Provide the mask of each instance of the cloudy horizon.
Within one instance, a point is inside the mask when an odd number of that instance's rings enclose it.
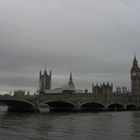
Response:
[[[11,0],[0,0],[0,91],[9,91],[15,89],[25,89],[30,90],[33,92],[37,90],[39,78],[39,71],[44,69],[47,63],[47,70],[52,70],[52,88],[60,87],[68,82],[69,74],[72,70],[74,82],[77,88],[85,89],[86,88],[91,89],[91,84],[96,82],[100,83],[104,81],[107,82],[113,82],[114,87],[121,86],[126,86],[130,90],[130,71],[135,52],[140,63],[140,19],[140,1],[138,0],[81,0],[73,0],[69,1],[61,0]]]

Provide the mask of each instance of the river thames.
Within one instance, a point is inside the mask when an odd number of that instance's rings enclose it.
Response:
[[[18,113],[6,112],[6,110],[2,109],[0,111],[0,140],[113,140],[119,140],[117,139],[124,140],[140,140],[140,111],[115,112],[97,112],[99,113],[91,112],[53,112],[43,111],[43,110],[39,113]]]

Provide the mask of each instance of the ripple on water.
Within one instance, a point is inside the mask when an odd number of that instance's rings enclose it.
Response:
[[[91,139],[98,140],[116,140],[120,139],[127,140],[139,140],[140,138],[140,113],[139,111],[129,112],[106,112],[94,113],[90,112],[86,113],[74,112],[52,112],[30,113],[8,113],[5,111],[0,111],[0,139],[5,140],[13,140],[17,139],[24,140],[75,140],[79,139],[82,140],[93,140]]]

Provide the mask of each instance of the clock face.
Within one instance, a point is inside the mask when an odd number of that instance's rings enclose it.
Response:
[[[134,72],[133,71],[132,76],[140,76],[140,72],[138,73]]]
[[[133,71],[132,76],[136,76],[136,72],[134,72]]]

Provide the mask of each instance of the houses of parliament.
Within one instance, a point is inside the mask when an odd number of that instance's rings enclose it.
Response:
[[[134,56],[134,57],[131,70],[130,69],[131,85],[131,93],[129,94],[134,95],[140,95],[140,70],[136,56]],[[45,69],[43,74],[41,70],[39,76],[39,90],[42,91],[53,90],[51,89],[52,73],[50,69],[49,74],[48,73],[46,69]],[[98,83],[94,84],[92,84],[92,93],[93,93],[98,96],[98,95],[107,94],[112,94],[113,92],[113,83],[110,83],[106,82],[108,83],[103,82],[103,83],[99,85]],[[74,81],[73,83],[72,73],[70,73],[69,79],[68,81],[67,88],[69,88],[69,90],[73,90],[74,93],[75,88]],[[126,89],[125,89],[121,92],[123,92],[127,93]],[[116,93],[120,91],[118,90],[120,89],[116,90]]]
[[[43,71],[40,71],[39,78],[39,90],[37,96],[32,96],[35,97],[35,101],[33,97],[33,103],[35,103],[35,106],[31,103],[28,109],[31,109],[31,104],[33,108],[34,109],[38,103],[40,104],[44,103],[49,105],[51,110],[80,110],[104,110],[102,111],[109,110],[140,110],[140,70],[136,56],[134,56],[132,67],[130,70],[131,84],[131,91],[127,91],[125,87],[120,93],[120,89],[115,91],[113,89],[113,83],[111,83],[107,82],[107,83],[103,82],[102,84],[97,84],[99,83],[92,84],[92,88],[91,93],[87,90],[76,89],[72,75],[72,73],[70,73],[67,83],[61,87],[52,89],[51,85],[52,79],[52,74],[51,69],[48,73],[46,69],[42,72]],[[7,103],[9,103],[9,97],[8,100],[6,98],[5,100],[1,99],[1,101],[3,101]],[[12,107],[10,103],[9,106],[15,109],[15,104],[13,101]],[[19,97],[20,96],[16,96],[12,97],[15,99],[17,97],[17,101]],[[21,98],[24,97],[24,98],[27,96],[21,96]],[[11,103],[13,100],[12,98]],[[16,109],[18,109],[17,106]],[[30,102],[30,97],[29,100]],[[23,108],[24,110],[24,105]]]

